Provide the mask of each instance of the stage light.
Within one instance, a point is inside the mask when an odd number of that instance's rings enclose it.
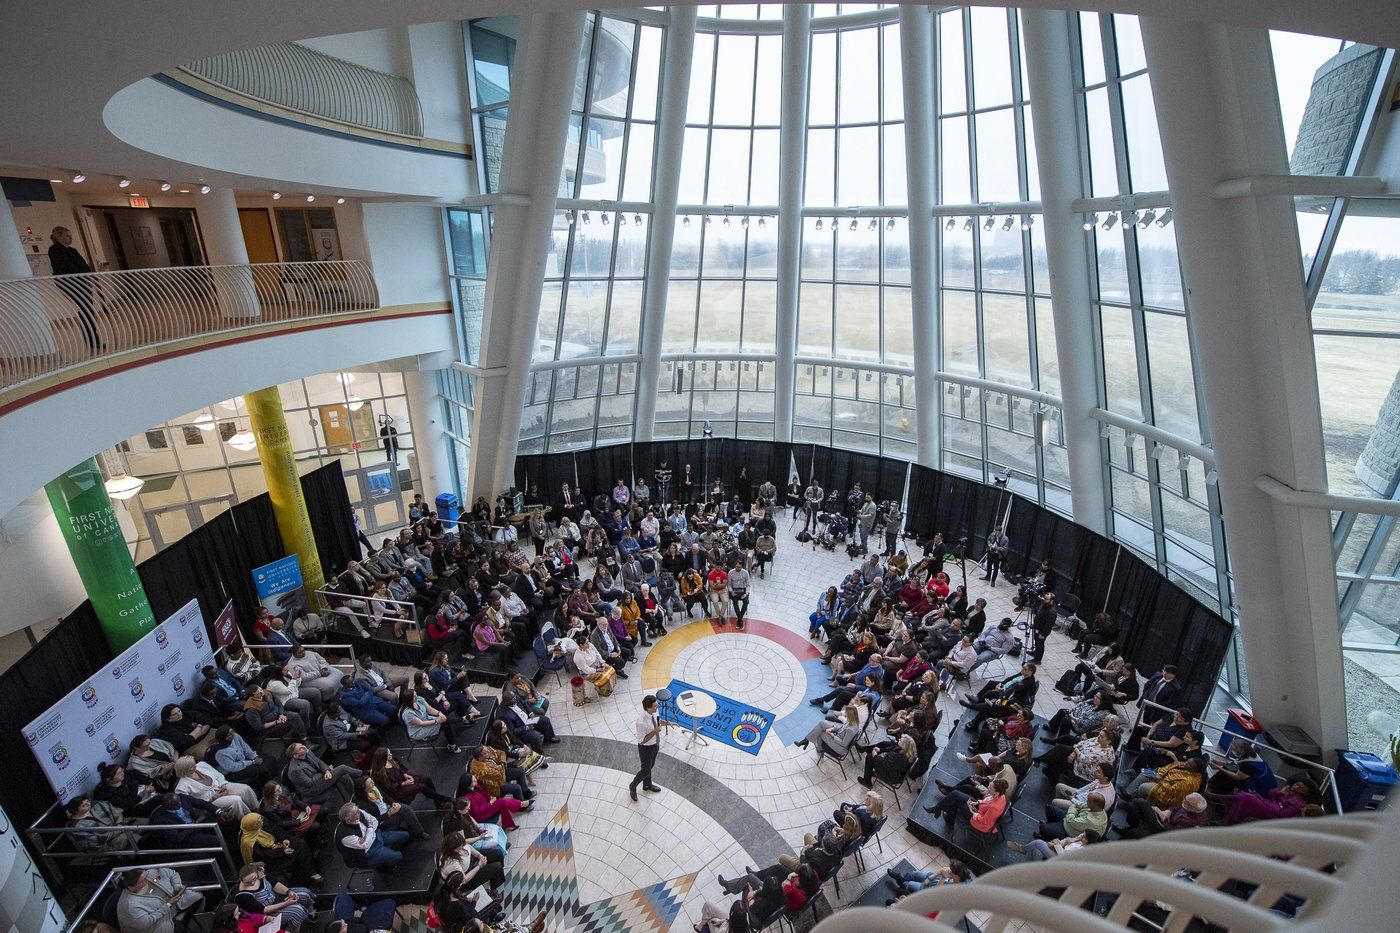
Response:
[[[1020,222],[1020,227],[1023,231],[1031,229],[1034,219],[1033,215],[1023,215]]]
[[[1173,210],[1170,208],[1166,208],[1156,220],[1156,224],[1159,228],[1164,227],[1171,223],[1173,219]]]
[[[815,228],[817,231],[821,231],[823,228],[823,221],[820,217],[816,219]]]
[[[600,215],[600,222],[605,226],[609,226],[611,222],[610,219],[610,215],[605,212]]]
[[[588,211],[584,211],[582,215],[582,220],[584,225],[589,225],[591,221],[590,213]]]
[[[963,231],[970,231],[973,229],[975,222],[973,217],[969,216],[965,221],[963,225]]]
[[[854,231],[858,228],[858,222],[857,218],[853,217],[850,222],[849,226],[849,230]]]
[[[743,218],[741,218],[740,224],[742,228],[747,229],[749,225],[749,218],[746,214]]]
[[[617,222],[619,226],[626,226],[627,222],[625,214],[619,213]]]
[[[1109,213],[1101,225],[1102,229],[1107,230],[1111,230],[1118,220],[1118,214],[1114,213]]]
[[[1212,469],[1206,473],[1205,482],[1209,485],[1216,485],[1218,481],[1218,470]]]
[[[758,220],[758,225],[761,229],[766,227],[766,219],[764,216],[760,216]]]
[[[570,210],[565,212],[566,225],[573,226],[575,223],[576,219],[574,211]]]
[[[689,215],[685,215],[682,222],[684,227],[689,228],[691,225],[691,218]]]
[[[895,228],[896,224],[895,218],[889,218],[886,223],[886,230],[892,230]]]
[[[726,229],[732,226],[731,217],[727,215],[723,218],[723,225]]]
[[[867,228],[868,230],[873,231],[877,230],[879,225],[877,218],[871,218],[868,223]]]
[[[1138,225],[1140,229],[1145,229],[1156,219],[1156,211],[1149,209],[1142,215],[1138,221]]]
[[[642,214],[638,213],[634,215],[634,224],[640,227],[643,223]]]
[[[995,225],[995,217],[991,216],[988,216],[983,224],[984,231],[991,231]]]
[[[1098,216],[1096,212],[1088,215],[1086,219],[1083,223],[1083,229],[1086,231],[1092,230],[1098,223]]]
[[[956,219],[950,216],[945,223],[945,230],[950,231],[954,230],[956,223]]]
[[[1004,220],[1002,228],[1005,231],[1010,231],[1015,223],[1015,218],[1009,214]]]

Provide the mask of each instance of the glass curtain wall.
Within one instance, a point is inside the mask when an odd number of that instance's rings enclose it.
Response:
[[[708,421],[715,436],[772,439],[777,266],[778,138],[782,51],[780,35],[731,34],[711,29],[697,31],[688,91],[674,243],[667,285],[667,301],[654,437],[701,437]],[[761,10],[733,11],[724,7],[725,15],[748,19]],[[779,6],[768,5],[779,16]]]
[[[891,23],[815,33],[811,38],[804,205],[809,213],[825,209],[831,213],[806,219],[803,227],[798,316],[798,359],[793,439],[911,458],[916,452],[914,397],[912,305],[910,287],[904,120],[898,24]]]
[[[1042,230],[1035,212],[1007,207],[1005,213],[982,213],[937,218],[941,269],[942,340],[939,368],[952,377],[969,377],[1004,384],[1008,391],[998,391],[946,381],[941,394],[944,468],[990,482],[994,475],[1008,476],[1011,489],[1068,513],[1068,473],[1058,409],[1013,393],[1017,388],[1057,395],[1059,384]],[[935,94],[940,160],[937,175],[941,205],[999,204],[1014,205],[1038,199],[1039,187],[1018,20],[1015,10],[974,8],[943,11],[937,16]]]
[[[1400,199],[1297,198],[1301,266],[1310,303],[1329,492],[1383,500],[1400,498],[1400,310]],[[1393,519],[1359,510],[1333,514],[1337,585],[1351,743],[1354,748],[1383,748],[1386,736],[1400,731],[1400,538]],[[1372,122],[1378,90],[1385,87],[1394,71],[1394,52],[1316,37],[1274,32],[1272,39],[1280,101],[1292,172],[1307,174],[1371,174],[1366,167],[1388,141]]]
[[[648,246],[663,27],[595,13],[589,15],[574,94],[568,144],[560,185],[561,210],[556,212],[535,350],[536,369],[531,376],[521,434],[521,452],[569,450],[631,439],[633,429],[639,337]],[[573,359],[595,361],[584,365],[567,365]]]
[[[1082,146],[1086,157],[1084,187],[1096,199],[1161,192],[1160,206],[1126,210],[1110,209],[1086,215],[1085,228],[1091,240],[1103,407],[1110,412],[1161,429],[1192,444],[1209,444],[1197,400],[1188,315],[1165,191],[1166,183],[1150,85],[1136,16],[1081,13],[1078,18]],[[1173,579],[1218,605],[1222,588],[1222,541],[1212,471],[1198,458],[1113,425],[1106,437],[1114,534]]]

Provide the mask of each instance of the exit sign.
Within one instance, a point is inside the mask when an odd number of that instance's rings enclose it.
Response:
[[[138,195],[128,195],[129,207],[134,208],[150,208],[149,200],[146,197]]]

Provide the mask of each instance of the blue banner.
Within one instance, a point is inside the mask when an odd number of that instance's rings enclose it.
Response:
[[[684,693],[700,693],[708,695],[715,702],[716,712],[698,721],[698,731],[701,736],[718,741],[756,756],[775,719],[773,713],[760,710],[726,696],[696,687],[683,681],[674,679],[667,685],[671,698],[658,704],[660,719],[680,725],[688,731],[692,725],[692,719],[678,708],[677,701]]]
[[[302,576],[297,557],[292,555],[266,565],[256,568],[252,572],[259,601],[273,614],[289,622],[296,617],[298,611],[306,608]]]

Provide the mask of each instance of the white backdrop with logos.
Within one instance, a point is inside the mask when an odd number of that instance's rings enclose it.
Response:
[[[191,601],[25,727],[24,736],[61,803],[90,792],[97,781],[97,765],[102,762],[114,762],[124,756],[132,736],[157,730],[162,706],[191,699],[201,679],[201,667],[214,662],[212,648],[197,600]]]

